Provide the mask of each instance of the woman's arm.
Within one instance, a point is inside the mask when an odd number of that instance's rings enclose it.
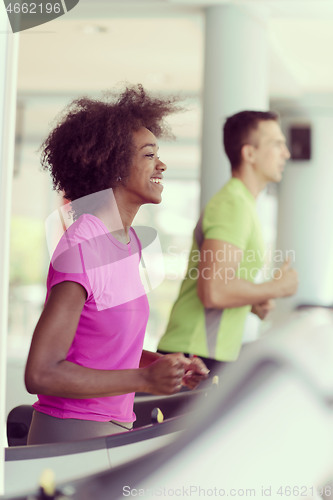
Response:
[[[180,390],[182,378],[185,372],[186,362],[179,358],[165,357],[143,368],[123,370],[98,370],[81,366],[66,360],[67,354],[74,338],[79,320],[86,298],[86,290],[79,284],[74,282],[66,281],[52,287],[46,304],[34,332],[25,372],[25,381],[28,392],[70,398],[88,398],[110,396],[134,392],[150,392],[156,394],[171,394]]]
[[[208,377],[209,371],[203,362],[200,358],[187,358],[181,353],[172,353],[165,355],[159,353],[143,350],[142,355],[140,362],[140,367],[147,366],[152,363],[162,358],[167,357],[176,357],[181,360],[184,365],[185,374],[183,375],[182,385],[186,386],[190,389],[196,388],[200,383],[200,382]]]
[[[143,349],[140,361],[140,368],[144,367],[149,365],[158,359],[164,356],[162,354],[155,352],[144,350]]]

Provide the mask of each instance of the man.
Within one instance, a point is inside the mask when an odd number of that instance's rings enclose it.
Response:
[[[277,120],[277,114],[270,112],[244,111],[227,118],[224,127],[224,147],[231,165],[232,177],[223,188],[212,197],[205,208],[194,231],[194,237],[187,272],[178,297],[173,307],[166,332],[160,341],[158,350],[162,352],[182,352],[202,357],[210,370],[222,363],[237,360],[241,346],[246,315],[251,311],[263,319],[273,306],[274,299],[293,295],[297,289],[297,273],[286,260],[270,281],[258,284],[253,282],[263,263],[264,248],[260,225],[256,210],[256,198],[269,182],[280,182],[286,160],[290,157],[286,142]]]

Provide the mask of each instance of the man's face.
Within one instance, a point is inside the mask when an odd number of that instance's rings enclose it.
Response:
[[[251,139],[251,144],[254,146],[253,151],[253,162],[254,168],[259,180],[265,183],[272,182],[280,182],[282,178],[282,174],[285,166],[286,160],[290,158],[290,154],[286,145],[286,141],[278,123],[273,120],[259,122],[257,129],[253,133]]]

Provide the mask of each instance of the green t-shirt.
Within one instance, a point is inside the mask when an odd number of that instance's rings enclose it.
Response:
[[[188,269],[180,289],[179,295],[172,309],[167,329],[159,344],[158,349],[165,351],[190,353],[223,361],[233,361],[238,357],[242,341],[245,319],[252,306],[245,306],[227,309],[206,309],[197,296],[198,265],[201,245],[204,239],[213,239],[225,241],[237,247],[243,251],[243,257],[238,270],[238,277],[253,282],[263,263],[263,256],[264,248],[260,225],[256,209],[255,199],[242,182],[236,178],[232,178],[219,192],[214,195],[208,203],[194,231],[193,243],[189,259]],[[221,254],[215,257],[220,261],[227,260],[227,256]]]

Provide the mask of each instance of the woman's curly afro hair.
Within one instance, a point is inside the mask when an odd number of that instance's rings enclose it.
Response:
[[[44,142],[41,147],[42,152],[41,161],[43,168],[50,171],[53,181],[54,189],[64,192],[65,198],[72,201],[87,195],[116,186],[118,178],[125,180],[129,173],[134,152],[132,141],[132,134],[143,126],[150,130],[157,137],[167,137],[172,135],[162,120],[169,114],[180,109],[176,104],[177,98],[160,99],[149,96],[140,84],[132,87],[128,87],[116,98],[110,94],[103,100],[95,100],[85,97],[75,100],[66,108],[63,116]]]

